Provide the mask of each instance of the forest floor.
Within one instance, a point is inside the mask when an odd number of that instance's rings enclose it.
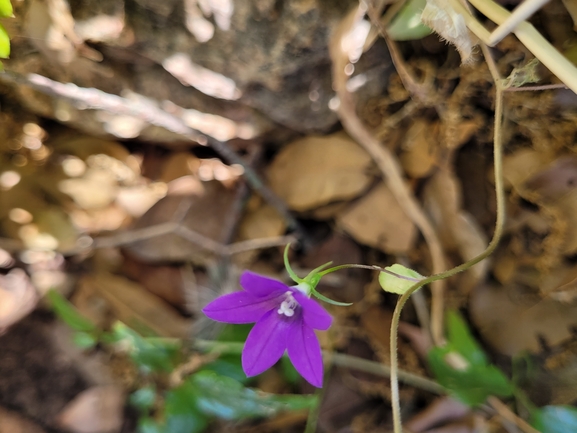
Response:
[[[170,392],[193,376],[201,389],[199,370],[216,362],[217,355],[200,346],[212,340],[244,342],[246,327],[222,327],[203,316],[202,308],[217,296],[239,290],[239,277],[245,269],[289,282],[282,256],[288,242],[290,263],[299,277],[328,262],[383,267],[398,263],[427,276],[469,261],[487,248],[494,233],[497,216],[494,158],[495,84],[481,48],[473,49],[473,60],[462,66],[459,54],[433,34],[414,41],[386,43],[367,19],[354,21],[355,1],[319,0],[237,2],[205,0],[155,2],[147,0],[105,1],[23,0],[14,4],[15,17],[2,20],[11,37],[12,54],[0,76],[0,332],[0,433],[109,433],[162,431],[141,427],[179,415]],[[403,373],[400,394],[403,419],[411,432],[526,432],[532,406],[573,405],[577,394],[577,96],[563,86],[538,91],[505,91],[501,134],[506,217],[500,242],[491,256],[470,269],[416,292],[402,313],[397,355]],[[346,269],[324,276],[317,290],[348,307],[323,304],[335,319],[329,331],[318,334],[325,356],[325,382],[320,392],[301,379],[286,360],[247,383],[233,348],[222,356],[214,370],[268,394],[318,395],[321,404],[312,410],[289,410],[244,408],[216,399],[207,416],[184,418],[185,427],[165,428],[172,433],[200,431],[302,431],[314,416],[318,432],[392,432],[391,391],[388,374],[391,318],[399,295],[383,292],[376,270]],[[428,354],[458,331],[445,319],[449,311],[458,312],[487,362],[499,368],[525,396],[490,397],[485,404],[467,406],[457,393],[445,393],[436,385]],[[501,77],[516,76],[538,85],[559,83],[512,34],[486,53]],[[560,1],[552,1],[530,19],[543,35],[572,60],[576,60],[577,34],[571,16]],[[66,300],[95,327],[83,330],[83,320],[61,308],[73,330],[53,315],[54,304]],[[174,342],[179,342],[176,368],[160,373]],[[148,356],[146,360],[129,356],[128,341]],[[235,397],[260,400],[241,387]],[[153,388],[149,404],[133,402],[144,395]],[[63,296],[50,303],[46,296],[51,290]],[[101,336],[114,335],[114,345]]]

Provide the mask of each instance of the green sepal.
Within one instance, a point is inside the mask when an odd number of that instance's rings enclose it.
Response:
[[[327,303],[337,306],[350,306],[354,304],[350,303],[347,303],[343,302],[335,301],[321,294],[315,290],[313,288],[312,293],[313,295],[320,300],[321,300]]]
[[[289,261],[288,256],[288,252],[291,244],[290,243],[286,245],[283,256],[284,264],[287,271],[291,279],[298,284],[299,284],[305,281],[305,280],[298,277],[291,267]]]

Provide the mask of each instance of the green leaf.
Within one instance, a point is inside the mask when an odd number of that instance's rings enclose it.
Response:
[[[384,269],[397,275],[391,275],[390,273],[382,272],[379,275],[379,282],[381,286],[385,291],[402,295],[408,290],[417,282],[423,279],[424,277],[413,270],[405,267],[399,264],[395,264]]]
[[[202,367],[199,371],[212,371],[222,376],[228,377],[242,383],[245,383],[250,380],[243,371],[240,355],[232,354],[230,355],[222,355],[216,360]]]
[[[546,406],[533,412],[531,419],[531,425],[542,433],[560,433],[577,432],[577,408],[570,406]]]
[[[177,364],[180,352],[181,344],[173,339],[153,338],[145,338],[141,336],[136,332],[120,322],[116,322],[109,337],[110,342],[121,343],[127,347],[129,355],[138,367],[145,372],[158,371],[171,372]]]
[[[480,346],[470,332],[464,319],[455,311],[449,311],[447,314],[447,325],[448,339],[454,349],[473,365],[476,366],[484,366],[488,364],[488,358]]]
[[[298,384],[301,380],[301,376],[296,369],[290,360],[287,356],[283,356],[280,363],[283,374],[287,381],[292,384]]]
[[[140,417],[137,428],[137,433],[167,433],[164,427],[157,421],[149,417]]]
[[[409,0],[391,22],[387,28],[387,33],[393,40],[402,41],[420,39],[432,33],[432,30],[421,21],[421,14],[426,4],[426,0]]]
[[[239,419],[253,417],[270,417],[281,411],[307,409],[311,408],[316,403],[316,396],[296,395],[277,395],[260,392],[245,387],[240,383],[232,379],[218,375],[214,372],[204,371],[190,377],[189,382],[195,391],[197,407],[206,414],[225,419]]]
[[[0,58],[8,58],[10,54],[10,40],[8,35],[4,27],[0,24]]]
[[[502,371],[493,365],[489,364],[488,358],[480,346],[473,337],[463,318],[457,312],[451,311],[447,313],[447,331],[448,343],[443,347],[435,347],[428,354],[429,364],[438,382],[460,401],[471,406],[482,404],[489,395],[496,395],[506,397],[512,395],[514,387]]]
[[[435,347],[428,353],[429,364],[438,382],[449,391],[449,393],[462,402],[470,406],[475,406],[484,403],[487,397],[491,395],[496,395],[504,397],[512,395],[513,387],[502,371],[493,365],[479,366],[470,365],[462,369],[457,369],[447,363],[447,356],[450,356],[451,351],[446,348]]]
[[[129,404],[137,409],[141,412],[144,413],[148,412],[155,402],[156,398],[156,390],[154,386],[147,386],[142,388],[141,388],[131,394],[129,398]]]
[[[89,333],[97,332],[97,327],[93,322],[81,315],[75,307],[63,296],[54,290],[50,290],[47,295],[55,314],[69,326],[74,330]]]
[[[79,331],[74,333],[73,338],[73,344],[82,349],[89,349],[95,346],[98,341],[96,337],[93,333],[89,333]]]
[[[13,17],[13,9],[10,0],[0,0],[0,17]]]
[[[222,329],[216,341],[233,342],[245,342],[254,324],[238,324],[232,325],[227,323]]]
[[[189,381],[185,381],[184,383],[168,392],[165,401],[165,416],[166,420],[165,427],[165,432],[174,433],[198,433],[204,431],[208,424],[208,417],[199,411],[197,403],[195,390],[193,384]]]

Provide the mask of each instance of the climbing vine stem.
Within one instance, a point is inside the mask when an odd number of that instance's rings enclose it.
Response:
[[[456,267],[441,273],[427,277],[415,284],[406,292],[402,295],[398,301],[393,314],[390,333],[391,372],[390,377],[393,415],[394,433],[402,433],[401,411],[399,393],[397,339],[399,322],[402,309],[411,295],[420,288],[429,283],[450,277],[458,273],[466,270],[483,260],[493,253],[500,240],[503,230],[505,218],[505,200],[503,182],[502,153],[502,140],[503,90],[502,84],[495,69],[490,67],[494,79],[496,92],[495,99],[494,132],[494,169],[497,211],[495,230],[491,241],[485,251],[472,259]]]

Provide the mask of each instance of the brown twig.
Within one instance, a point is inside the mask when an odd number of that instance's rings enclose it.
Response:
[[[540,432],[527,423],[527,422],[518,416],[507,406],[497,398],[493,396],[489,396],[487,401],[499,415],[503,418],[507,420],[515,425],[525,433],[540,433]]]
[[[338,110],[339,117],[345,129],[371,156],[381,171],[384,179],[401,207],[423,234],[431,253],[434,274],[439,273],[445,270],[445,257],[439,239],[431,223],[414,196],[405,183],[399,162],[387,147],[382,145],[365,126],[356,114],[354,101],[352,96],[346,88],[347,77],[344,71],[349,59],[341,48],[342,37],[347,33],[357,20],[362,18],[364,11],[360,8],[351,13],[342,23],[333,35],[330,45],[330,53],[333,64],[333,85],[340,102]],[[444,283],[440,280],[432,285],[433,298],[431,331],[435,342],[440,343],[443,339],[443,303]]]

